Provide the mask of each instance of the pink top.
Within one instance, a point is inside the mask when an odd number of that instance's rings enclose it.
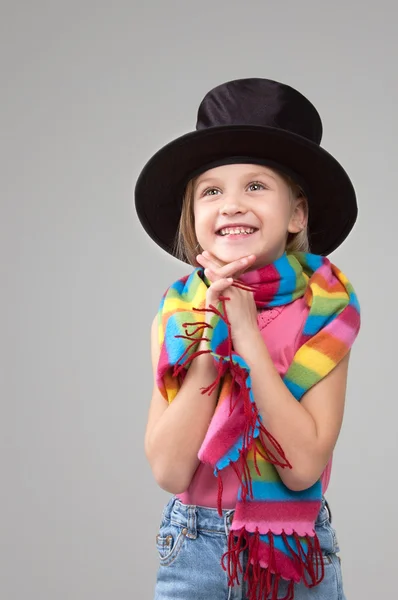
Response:
[[[302,328],[308,312],[304,298],[300,298],[289,305],[267,309],[260,312],[258,316],[258,322],[260,330],[274,364],[279,373],[283,377],[289,368],[297,349]],[[210,466],[201,462],[195,472],[188,489],[177,496],[184,504],[197,505],[213,508],[217,507],[218,482]],[[228,509],[235,508],[238,490],[240,483],[232,467],[226,467],[223,471],[223,484],[222,507]],[[321,477],[322,490],[324,494],[329,484],[332,464],[332,456]]]

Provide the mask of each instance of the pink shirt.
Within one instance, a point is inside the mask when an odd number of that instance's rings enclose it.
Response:
[[[299,339],[305,319],[308,314],[304,298],[301,298],[288,305],[264,310],[258,314],[258,322],[260,330],[274,364],[280,375],[284,376],[292,361],[298,346]],[[217,507],[218,480],[213,474],[213,470],[208,464],[200,463],[187,490],[177,496],[184,504],[197,505],[213,508]],[[232,467],[226,467],[223,471],[223,483],[222,506],[228,509],[235,508],[238,491],[240,484],[235,472]],[[329,483],[332,463],[332,457],[322,475],[321,480],[323,493],[325,493]]]

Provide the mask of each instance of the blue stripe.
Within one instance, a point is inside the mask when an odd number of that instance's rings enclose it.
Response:
[[[307,266],[314,272],[315,271],[323,265],[324,259],[323,257],[315,254],[307,253],[309,254],[304,254],[304,261]]]
[[[297,275],[294,269],[290,263],[286,255],[284,260],[279,268],[278,261],[276,261],[275,266],[277,266],[281,276],[280,287],[279,285],[278,295],[283,304],[292,302],[293,298],[293,293],[296,288],[297,279]]]
[[[357,296],[355,292],[352,292],[350,295],[350,303],[360,314],[360,307],[359,302]]]
[[[197,281],[198,275],[200,278],[200,269],[197,268],[192,272],[184,283],[183,278],[182,278],[175,283],[179,285],[177,287],[173,287],[183,298],[184,301],[187,301],[190,296],[194,293],[194,291],[197,287],[198,282]]]
[[[180,295],[184,293],[185,284],[186,283],[180,280],[175,281],[170,288],[170,291],[172,291]],[[172,296],[174,295],[172,294],[171,294]],[[190,277],[188,280],[189,281]]]
[[[265,481],[252,481],[253,495],[254,496],[253,500],[247,496],[247,501],[281,501],[320,500],[322,494],[321,485],[319,481],[309,488],[301,491],[292,491],[280,481],[273,482]],[[238,500],[242,500],[241,489],[238,490]]]
[[[291,380],[284,378],[283,380],[285,384],[294,397],[299,401],[306,391],[307,390]]]
[[[235,353],[233,353],[233,363],[239,366],[243,369],[250,373],[250,370],[247,363],[246,362],[241,356]]]
[[[286,548],[285,544],[281,535],[273,534],[274,546],[276,549],[288,556],[291,557],[291,552]],[[288,536],[290,546],[291,546],[296,553],[298,553],[297,545],[293,536]],[[269,537],[266,533],[266,535],[260,535],[260,540],[268,545],[269,545]],[[306,541],[301,542],[303,548],[306,553],[308,546]]]
[[[211,333],[211,339],[210,346],[213,352],[215,352],[218,346],[228,338],[228,330],[227,326],[223,320],[218,318],[216,324],[213,329]]]
[[[174,336],[184,334],[175,315],[171,315],[167,322],[165,332],[165,340],[169,364],[172,365],[177,364],[182,364],[187,357],[186,355],[181,362],[179,360],[187,346],[187,340],[185,340]],[[181,315],[181,312],[176,314]]]
[[[325,327],[328,321],[332,320],[330,315],[313,315],[309,314],[305,323],[303,331],[303,334],[312,336],[319,332],[323,327]]]

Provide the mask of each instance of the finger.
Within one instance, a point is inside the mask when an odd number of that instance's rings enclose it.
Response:
[[[220,279],[214,272],[213,270],[209,268],[205,268],[204,271],[205,276],[209,279],[208,280],[212,283]]]
[[[226,266],[226,264],[228,264],[221,261],[213,254],[207,250],[205,250],[201,253],[203,257],[214,262],[214,264],[221,268],[222,267]],[[256,255],[252,254],[250,255],[240,257],[242,258],[236,260],[246,259],[248,260],[248,264],[252,264],[256,259]]]
[[[232,277],[237,278],[253,265],[256,259],[256,255],[250,255],[241,258],[228,264],[224,269],[223,274],[226,277]]]
[[[224,263],[222,265],[219,261],[212,259],[214,258],[210,258],[203,253],[202,254],[198,254],[196,257],[198,263],[204,267],[208,267],[212,268],[216,270],[223,267]]]
[[[198,262],[206,269],[210,269],[214,274],[213,280],[218,279],[229,277],[233,277],[237,278],[249,268],[254,263],[256,259],[256,255],[250,255],[236,260],[221,267],[215,266],[212,262],[202,255],[198,255]]]
[[[224,277],[220,277],[215,271],[210,268],[204,268],[204,273],[209,281],[211,282],[211,284],[221,280],[227,279]],[[233,278],[229,278],[233,283]]]
[[[225,279],[220,279],[211,284],[207,291],[206,299],[208,305],[216,303],[219,301],[219,297],[229,288],[230,288],[233,282],[233,278],[223,278]]]

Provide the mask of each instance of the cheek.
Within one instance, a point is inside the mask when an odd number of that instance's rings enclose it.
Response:
[[[278,199],[278,200],[263,207],[262,214],[262,219],[265,225],[272,223],[274,227],[275,226],[287,227],[287,226],[290,221],[291,217],[291,208],[289,203],[283,199]]]
[[[201,237],[210,235],[212,232],[212,225],[213,221],[211,216],[210,211],[198,210],[194,210],[194,219],[195,229],[197,236],[201,236]]]

